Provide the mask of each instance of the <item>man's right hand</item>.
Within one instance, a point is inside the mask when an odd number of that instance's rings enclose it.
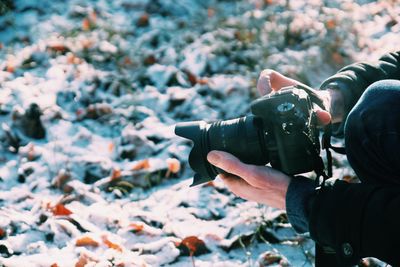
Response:
[[[257,84],[257,89],[261,95],[265,95],[270,93],[274,91],[279,91],[281,88],[301,84],[300,82],[285,76],[279,72],[269,69],[264,69],[260,74]],[[332,102],[332,97],[341,97],[340,91],[336,90],[327,90],[323,91],[319,91],[318,93],[328,108],[328,110],[332,110],[330,106]],[[315,111],[319,121],[320,125],[325,125],[332,121],[333,122],[340,122],[342,118],[332,117],[329,112],[321,109]]]

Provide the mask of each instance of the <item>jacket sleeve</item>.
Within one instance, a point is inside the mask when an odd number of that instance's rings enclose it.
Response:
[[[316,191],[309,199],[308,204],[309,229],[312,238],[321,245],[333,248],[337,254],[340,266],[351,266],[355,264],[363,257],[375,257],[388,263],[396,265],[400,263],[400,226],[400,186],[382,186],[362,184],[350,184],[339,180]]]
[[[376,62],[369,63],[367,62],[361,62],[352,64],[341,69],[334,75],[325,80],[320,86],[320,89],[338,89],[342,92],[344,99],[345,118],[367,87],[377,81],[387,79],[400,79],[400,51],[389,53],[383,56]],[[336,136],[342,136],[343,134],[344,118],[343,123],[336,125]]]

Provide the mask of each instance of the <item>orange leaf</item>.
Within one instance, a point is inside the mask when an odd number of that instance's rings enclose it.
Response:
[[[49,43],[47,46],[49,49],[55,52],[58,52],[63,53],[69,50],[70,49],[66,46],[60,41],[56,41]]]
[[[142,231],[144,229],[144,225],[143,223],[139,223],[135,222],[136,223],[132,223],[128,226],[132,229],[130,231],[134,233],[138,233]]]
[[[92,237],[83,237],[76,240],[76,246],[87,246],[98,247],[99,245],[99,243],[91,238]]]
[[[75,267],[85,267],[85,265],[89,262],[86,256],[82,255],[81,255],[78,260],[76,264],[75,263]]]
[[[1,228],[0,229],[0,239],[4,238],[6,234],[5,230]]]
[[[168,170],[173,173],[178,173],[180,171],[181,165],[179,160],[175,158],[168,158],[166,161],[168,166]]]
[[[111,142],[108,146],[108,150],[110,153],[113,152],[114,148],[114,144],[112,143]]]
[[[336,21],[333,19],[328,19],[330,20],[326,21],[326,28],[331,30],[335,28],[336,26]]]
[[[120,178],[121,177],[121,173],[122,173],[120,169],[113,169],[111,176],[111,180],[115,180]]]
[[[143,159],[145,160],[142,160],[136,163],[132,168],[132,170],[137,170],[146,169],[150,168],[149,160],[147,159]]]
[[[207,13],[209,18],[213,17],[215,14],[215,9],[211,8],[208,8]]]
[[[108,239],[106,236],[103,236],[102,239],[105,245],[106,245],[110,248],[116,250],[120,252],[122,252],[122,248],[117,244],[110,241]]]
[[[58,264],[57,263],[53,263],[53,265],[52,263],[50,267],[58,267]]]
[[[57,216],[60,215],[67,216],[73,213],[62,204],[58,204],[52,208],[52,210],[53,214]]]
[[[87,18],[85,18],[82,22],[82,28],[85,32],[86,31],[90,30],[91,26],[91,23],[89,19]]]
[[[6,71],[12,73],[16,72],[15,71],[15,66],[14,62],[9,60],[6,64]]]

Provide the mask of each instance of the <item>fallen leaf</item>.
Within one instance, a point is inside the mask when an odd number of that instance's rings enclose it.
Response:
[[[54,215],[59,216],[67,216],[73,213],[62,204],[58,204],[52,208],[52,211]]]
[[[84,18],[86,19],[83,19],[82,24],[82,29],[85,31],[89,31],[91,28],[91,23],[89,19],[88,18]]]
[[[16,72],[15,71],[15,64],[12,60],[8,60],[6,64],[6,71],[12,73]]]
[[[53,263],[53,265],[52,263],[50,267],[58,267],[58,264],[57,263]]]
[[[203,241],[195,236],[191,236],[184,238],[178,245],[178,249],[180,249],[182,254],[184,255],[195,256],[201,255],[210,252]]]
[[[91,238],[92,237],[84,237],[77,239],[75,245],[79,247],[80,246],[85,246],[98,247],[99,245],[99,243]]]
[[[331,19],[327,20],[325,24],[326,24],[326,28],[331,30],[335,28],[336,26],[336,21],[334,19]]]
[[[115,180],[120,178],[122,173],[120,169],[116,168],[117,169],[113,169],[111,176],[111,180]]]
[[[178,159],[174,158],[169,158],[165,161],[167,162],[168,170],[172,173],[178,173],[180,171],[181,167],[180,161]]]
[[[6,231],[4,229],[0,228],[0,239],[4,238],[6,235]]]
[[[155,64],[157,61],[156,57],[154,55],[150,55],[146,57],[145,56],[143,63],[148,66],[151,65]]]
[[[344,63],[343,55],[342,57],[338,52],[334,52],[333,54],[332,52],[332,59],[336,64],[340,64],[340,65]]]
[[[68,53],[67,56],[67,62],[68,64],[72,64],[77,65],[82,63],[84,61],[78,57],[74,54],[72,53]]]
[[[85,255],[81,255],[78,260],[76,264],[75,263],[75,267],[85,267],[85,265],[89,262],[87,257]]]
[[[208,8],[207,13],[209,18],[214,17],[214,16],[216,12],[215,13],[215,9],[212,8]]]
[[[136,24],[139,27],[145,27],[149,25],[149,14],[145,13],[141,15],[137,21]]]
[[[108,148],[108,150],[111,154],[113,151],[115,146],[114,143],[109,143]]]
[[[143,159],[145,160],[142,160],[136,163],[132,168],[132,170],[137,170],[146,169],[150,168],[149,160],[147,159]]]
[[[122,250],[121,246],[120,246],[117,244],[112,242],[105,236],[103,236],[102,239],[105,245],[106,245],[110,248],[116,250],[120,252],[122,252]]]
[[[53,186],[59,189],[63,189],[64,186],[68,181],[71,177],[71,175],[67,170],[63,169],[60,169],[56,177],[54,179],[52,183]]]
[[[280,263],[281,259],[282,261],[282,257],[280,254],[270,251],[268,251],[260,255],[258,262],[260,267],[268,266],[275,263]]]
[[[70,50],[65,44],[60,41],[54,41],[49,43],[48,42],[47,47],[48,49],[54,52],[58,52],[63,53],[70,51]]]
[[[144,228],[144,224],[139,222],[135,222],[130,224],[129,225],[130,231],[133,233],[138,233],[142,232]]]

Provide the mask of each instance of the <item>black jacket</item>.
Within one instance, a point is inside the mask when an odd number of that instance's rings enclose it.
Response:
[[[356,264],[361,257],[375,257],[393,265],[400,265],[400,173],[399,175],[399,185],[387,186],[383,185],[355,184],[349,184],[340,180],[327,186],[313,194],[307,201],[308,208],[309,228],[311,236],[317,243],[331,247],[336,251],[342,266],[350,266]],[[376,63],[356,63],[342,69],[335,75],[329,78],[321,85],[321,89],[338,87],[344,95],[346,112],[348,113],[368,86],[376,81],[386,79],[400,79],[400,52],[386,54]]]

